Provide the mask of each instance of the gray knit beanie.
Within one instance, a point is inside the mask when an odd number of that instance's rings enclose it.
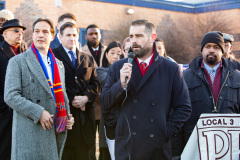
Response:
[[[14,19],[14,16],[12,12],[6,9],[4,9],[0,11],[0,18],[3,18],[9,20]]]

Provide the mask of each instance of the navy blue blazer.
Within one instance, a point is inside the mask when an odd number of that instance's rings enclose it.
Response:
[[[114,63],[111,67],[104,87],[100,96],[100,103],[104,110],[108,110],[117,107],[118,111],[116,130],[116,135],[115,154],[116,160],[125,160],[129,159],[134,160],[172,160],[170,138],[176,134],[188,119],[191,113],[191,106],[188,89],[184,80],[182,73],[177,64],[162,57],[155,51],[154,60],[144,76],[143,77],[137,64],[136,60],[133,60],[132,76],[129,82],[126,101],[123,103],[126,94],[121,86],[120,79],[120,70],[125,62],[127,64],[127,59],[120,60]]]
[[[50,48],[53,49],[57,48],[57,46],[58,48],[60,44],[61,44],[58,38],[57,39],[57,34],[56,34],[54,39],[53,40],[50,44]]]

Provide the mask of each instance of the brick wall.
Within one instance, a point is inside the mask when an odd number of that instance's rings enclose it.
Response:
[[[98,25],[102,30],[111,30],[111,26],[116,23],[117,23],[123,19],[134,19],[141,18],[148,19],[156,25],[158,25],[164,15],[169,14],[174,21],[181,15],[192,18],[196,15],[190,13],[186,13],[164,10],[148,8],[116,4],[102,2],[98,2],[89,0],[62,0],[62,7],[55,7],[55,0],[5,0],[6,5],[6,9],[10,10],[14,13],[16,18],[20,19],[23,24],[29,28],[25,31],[31,33],[31,25],[33,21],[40,17],[50,18],[56,26],[57,20],[60,15],[66,12],[70,12],[74,14],[77,18],[77,24],[79,28],[86,28],[90,24],[94,23]],[[231,10],[221,11],[230,16],[227,17],[230,19],[231,24],[229,24],[231,29],[231,34],[236,34],[240,33],[240,22],[239,24],[240,16],[240,9],[233,9]],[[135,11],[134,15],[127,15],[125,12],[126,8],[131,8]],[[240,41],[237,41],[234,45],[234,51],[240,51]],[[205,15],[211,13],[203,13],[199,15]]]

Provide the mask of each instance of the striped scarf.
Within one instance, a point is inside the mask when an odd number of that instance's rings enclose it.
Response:
[[[65,106],[63,93],[62,88],[61,81],[57,64],[56,60],[53,53],[52,52],[52,51],[49,47],[48,56],[50,59],[51,63],[51,67],[53,80],[53,85],[50,79],[48,74],[47,69],[37,48],[35,48],[34,43],[31,46],[32,51],[34,52],[44,72],[48,82],[50,88],[54,97],[56,105],[56,112],[54,120],[55,127],[55,131],[58,133],[65,131],[65,127],[67,119],[67,114]]]

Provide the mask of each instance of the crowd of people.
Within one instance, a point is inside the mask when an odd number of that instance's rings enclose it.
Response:
[[[87,25],[85,38],[88,42],[82,46],[79,42],[79,29],[76,24],[76,17],[70,13],[65,13],[59,17],[57,27],[59,33],[55,34],[55,28],[51,20],[44,18],[37,19],[32,26],[32,37],[33,43],[28,47],[23,39],[24,30],[26,29],[18,19],[14,19],[13,13],[8,10],[0,10],[0,17],[0,117],[0,159],[25,160],[97,160],[179,160],[182,152],[199,118],[202,113],[240,113],[240,63],[236,60],[231,52],[234,39],[232,35],[218,31],[212,31],[205,34],[201,42],[201,55],[192,60],[187,70],[183,71],[175,60],[167,55],[163,40],[157,37],[155,26],[147,20],[140,19],[132,22],[129,31],[129,35],[122,44],[115,41],[111,42],[106,46],[101,43],[101,37],[100,28],[95,24]],[[99,157],[96,157],[96,133],[99,133]]]

